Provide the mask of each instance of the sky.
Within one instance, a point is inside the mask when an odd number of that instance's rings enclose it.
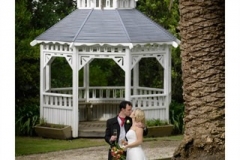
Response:
[[[0,45],[1,43],[0,52],[0,121],[0,126],[2,127],[0,133],[0,159],[5,159],[10,160],[15,159],[15,132],[14,128],[15,124],[15,110],[14,112],[15,104],[15,43],[14,45],[15,37],[15,2],[12,0],[0,0],[0,18],[1,22],[0,29]],[[226,79],[225,84],[226,94],[226,109],[225,114],[226,112],[226,131],[225,135],[226,141],[226,160],[236,159],[239,157],[240,131],[239,123],[240,121],[240,93],[239,95],[240,87],[240,49],[239,45],[240,29],[240,10],[239,8],[240,4],[240,0],[232,0],[226,2],[226,16],[225,23],[226,27],[225,32],[226,34],[225,39],[226,45],[225,60],[226,64],[225,68],[226,70],[225,75]]]

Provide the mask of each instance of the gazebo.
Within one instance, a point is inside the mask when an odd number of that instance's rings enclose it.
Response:
[[[80,128],[79,125],[82,121],[101,120],[103,121],[114,116],[118,113],[118,106],[121,100],[128,100],[132,102],[134,107],[139,107],[145,111],[146,119],[159,119],[169,121],[169,107],[171,100],[171,46],[177,47],[180,41],[162,27],[151,20],[136,9],[136,0],[103,0],[104,4],[101,4],[102,0],[77,0],[77,9],[30,42],[32,46],[40,43],[40,117],[45,119],[50,123],[71,125],[72,129],[72,137],[78,137]],[[121,67],[125,74],[125,86],[89,86],[89,66],[93,59],[112,59]],[[157,88],[143,87],[139,86],[139,61],[143,58],[156,58],[163,68],[164,72],[164,81],[163,88]],[[66,88],[51,88],[51,65],[55,57],[64,57],[69,64],[72,70],[72,87]],[[79,70],[84,70],[84,85],[79,87]],[[133,70],[133,75],[130,74]]]

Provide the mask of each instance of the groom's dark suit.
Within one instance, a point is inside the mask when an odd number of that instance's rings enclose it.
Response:
[[[119,138],[118,140],[120,133],[120,126],[118,122],[118,116],[115,117],[107,120],[106,125],[105,137],[104,137],[106,142],[110,145],[110,148],[115,145],[115,142],[111,142],[110,139],[113,134],[113,129],[117,129],[117,138],[116,142],[118,142]],[[125,119],[124,128],[126,133],[127,133],[129,129],[130,129],[132,125],[132,121],[131,117],[128,117],[128,115]],[[109,148],[108,159],[108,160],[112,160],[111,152]],[[148,130],[146,129],[148,128],[144,129],[144,133],[143,134],[144,136],[147,135]]]

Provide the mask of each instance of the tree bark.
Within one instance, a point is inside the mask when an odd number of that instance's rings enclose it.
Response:
[[[185,106],[185,113],[184,122],[185,128],[183,141],[181,143],[177,148],[172,158],[175,160],[194,160],[220,160],[225,159],[225,31],[225,0],[179,0],[180,21],[181,47],[182,69],[183,91],[183,95]]]

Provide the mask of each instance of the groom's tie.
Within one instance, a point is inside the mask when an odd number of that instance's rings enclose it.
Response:
[[[119,117],[121,121],[121,126],[123,126],[125,122],[125,118],[123,118],[119,116]]]

